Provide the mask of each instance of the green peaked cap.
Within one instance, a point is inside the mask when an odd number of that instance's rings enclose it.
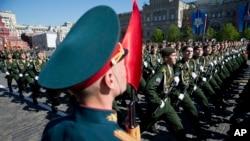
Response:
[[[82,82],[86,80],[92,76],[100,70],[107,62],[111,56],[119,39],[120,33],[120,27],[119,20],[115,11],[111,8],[107,6],[101,5],[103,6],[97,6],[89,10],[84,14],[80,18],[71,29],[61,44],[58,46],[48,62],[44,66],[40,73],[38,82],[42,86],[46,88],[57,89],[67,88],[73,86]]]

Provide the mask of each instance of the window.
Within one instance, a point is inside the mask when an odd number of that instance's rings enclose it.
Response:
[[[155,16],[154,19],[154,21],[157,21],[157,16]]]
[[[163,15],[162,18],[162,20],[166,20],[166,15]]]
[[[173,14],[171,14],[170,18],[171,20],[175,19],[175,15]]]

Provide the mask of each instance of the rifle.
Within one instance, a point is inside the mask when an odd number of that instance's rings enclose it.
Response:
[[[185,97],[185,93],[189,87],[192,80],[193,79],[190,79],[185,87],[182,92],[182,95],[183,93]],[[181,101],[179,98],[175,104],[174,108],[176,109],[179,105],[179,104]]]
[[[167,100],[168,96],[172,90],[176,85],[176,84],[172,82],[171,86],[170,86],[169,90],[164,92],[164,96],[161,98],[165,103]],[[159,110],[162,108],[159,106],[154,110],[153,115],[154,116],[158,111]]]
[[[135,90],[132,86],[131,93],[131,100],[129,104],[128,105],[128,124],[126,128],[127,128],[127,132],[136,140],[138,141],[141,140],[140,131],[140,127],[138,123],[136,121],[136,109],[135,107],[136,105]]]

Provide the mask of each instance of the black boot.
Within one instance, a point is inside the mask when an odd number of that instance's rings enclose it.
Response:
[[[175,132],[176,137],[178,141],[186,141],[187,140],[186,133],[184,129],[182,129],[180,130]]]
[[[38,105],[38,102],[36,98],[33,98],[33,103],[34,105]]]
[[[12,87],[9,87],[9,92],[12,93],[13,91]]]
[[[53,106],[51,107],[52,113],[57,113],[58,110],[57,107]]]
[[[24,97],[21,91],[19,94],[19,98],[23,99]]]

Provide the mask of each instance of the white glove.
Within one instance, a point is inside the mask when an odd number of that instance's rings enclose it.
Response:
[[[181,93],[178,97],[178,99],[182,101],[184,98],[184,94]]]
[[[37,76],[35,76],[35,80],[38,80],[39,77]]]
[[[180,80],[178,76],[175,76],[174,79],[175,86],[177,86]]]
[[[156,73],[154,72],[156,71],[152,70],[152,74]]]
[[[202,79],[203,82],[206,82],[206,78],[204,76]]]
[[[162,99],[161,102],[160,108],[163,108],[165,105],[165,103]]]
[[[216,66],[217,62],[215,59],[213,62]]]
[[[193,89],[195,91],[197,88],[196,84]]]
[[[210,64],[212,67],[214,65],[212,61]]]
[[[197,76],[198,75],[194,72],[192,72],[191,75],[194,80]]]
[[[204,72],[204,68],[205,67],[201,66],[200,67],[201,72]]]
[[[8,71],[4,74],[9,75],[10,75],[10,73]]]
[[[146,61],[143,62],[145,63],[143,63],[146,68],[148,67],[148,65]]]
[[[23,77],[23,74],[19,74],[19,77]]]

